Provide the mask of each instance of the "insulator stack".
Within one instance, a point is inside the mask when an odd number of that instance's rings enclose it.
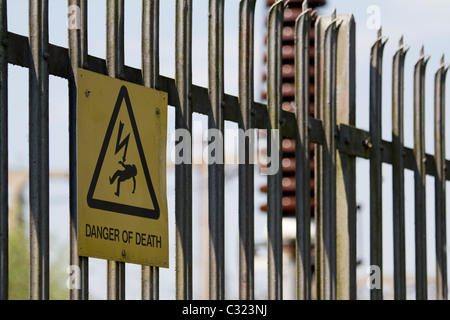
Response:
[[[284,12],[283,31],[282,67],[283,87],[282,89],[283,99],[282,107],[284,111],[295,113],[295,106],[294,102],[295,98],[295,22],[297,18],[302,12],[302,8],[303,0],[290,0],[288,6]],[[295,208],[296,204],[295,197],[295,140],[291,139],[284,139],[282,144],[283,156],[282,164],[283,174],[283,180],[282,184],[283,190],[283,198],[282,202],[283,212],[283,217],[295,216]],[[310,68],[309,72],[310,76],[310,114],[314,117],[314,41],[315,33],[313,20],[313,25],[310,32]],[[310,166],[311,170],[311,214],[314,215],[314,148],[311,144],[311,162]],[[312,9],[325,5],[326,0],[309,0],[308,3]],[[266,0],[267,7],[272,6],[276,0]],[[263,192],[267,192],[267,184],[259,188]],[[267,203],[261,206],[261,211],[267,211]],[[262,95],[263,100],[267,98],[267,92],[263,90]],[[267,81],[267,74],[263,73],[263,80]],[[266,54],[263,61],[267,61],[267,56]]]

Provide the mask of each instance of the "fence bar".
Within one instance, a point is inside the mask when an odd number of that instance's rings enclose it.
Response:
[[[446,210],[446,181],[445,177],[446,173],[445,156],[445,88],[446,76],[448,69],[443,56],[441,60],[441,65],[436,74],[435,79],[435,157],[436,165],[435,188],[435,211],[436,216],[435,220],[436,236],[436,298],[439,300],[448,300],[447,265]]]
[[[176,194],[176,265],[176,298],[179,300],[192,300],[192,154],[190,153],[189,163],[181,163],[176,166],[175,188]],[[176,61],[175,84],[177,91],[176,117],[175,122],[176,129],[183,129],[192,134],[192,18],[192,0],[176,0],[176,32],[175,57]],[[178,141],[178,143],[184,143],[187,148],[192,151],[192,140],[187,147],[185,141]]]
[[[32,61],[29,71],[29,138],[30,192],[30,300],[49,300],[49,134],[48,119],[49,89],[48,60],[49,56],[48,49],[48,0],[29,0],[29,42]]]
[[[392,100],[392,134],[393,166],[392,170],[393,174],[393,227],[394,249],[394,298],[397,300],[406,300],[406,276],[405,253],[405,206],[404,183],[404,153],[403,155],[404,136],[404,63],[407,50],[404,45],[402,36],[399,44],[399,48],[394,56],[393,63]]]
[[[81,16],[80,40],[81,44],[81,65],[85,68],[89,68],[88,61],[88,0],[80,0]],[[89,296],[89,259],[86,257],[79,257],[80,268],[81,274],[81,298],[84,300],[88,300]],[[74,124],[76,128],[76,124]]]
[[[356,158],[339,151],[336,156],[336,298],[340,300],[356,300],[356,269],[357,263],[356,240],[357,229],[356,222]],[[353,15],[349,14],[338,15],[339,26],[337,44],[337,55],[338,59],[336,67],[337,78],[336,83],[336,122],[339,126],[343,124],[355,126],[356,104],[356,45],[355,40],[356,29]],[[344,135],[338,139],[345,144],[350,140],[348,136]]]
[[[382,142],[382,132],[381,128],[382,116],[382,64],[384,47],[387,40],[383,42],[381,28],[378,33],[378,38],[371,50],[370,85],[370,124],[371,142],[367,143],[368,148],[371,144],[370,171],[370,264],[377,268],[378,274],[380,281],[379,285],[375,284],[371,289],[371,300],[383,300],[383,291],[382,274],[383,270],[382,253]]]
[[[107,3],[107,55],[106,64],[107,62],[108,76],[116,78],[124,79],[124,0],[109,0]],[[125,262],[108,261],[107,264],[108,268],[107,277],[107,294],[108,300],[125,300]]]
[[[319,300],[322,296],[322,291],[323,267],[322,260],[318,257],[322,257],[323,243],[321,233],[322,235],[321,226],[322,216],[319,208],[321,200],[320,185],[321,187],[320,171],[321,159],[320,146],[316,144],[314,147],[314,196],[315,206],[314,204],[315,226],[316,227],[315,234],[315,262],[314,269],[315,267],[316,297]],[[315,75],[314,79],[315,83],[315,104],[314,109],[315,118],[320,119],[320,105],[321,94],[320,92],[322,84],[323,60],[322,54],[323,50],[321,43],[321,39],[323,36],[323,20],[327,18],[324,16],[319,16],[315,25]],[[323,125],[321,125],[322,129],[323,131]]]
[[[415,229],[416,251],[416,300],[427,300],[427,260],[426,237],[426,168],[425,145],[425,71],[428,59],[424,54],[424,49],[422,46],[421,54],[419,59],[415,66],[414,77],[414,135],[415,179]]]
[[[8,260],[9,251],[8,247],[9,243],[9,234],[8,230],[9,226],[8,197],[8,43],[7,20],[7,0],[0,0],[0,82],[1,83],[0,90],[0,153],[2,156],[0,159],[0,300],[7,300],[9,295],[8,291],[9,279],[8,281],[9,265],[9,258]]]
[[[80,0],[81,18],[80,34],[81,54],[81,65],[85,68],[87,69],[89,67],[88,62],[88,7],[88,0]]]
[[[322,154],[321,158],[322,162],[321,202],[322,226],[323,248],[322,253],[323,275],[322,287],[321,291],[323,299],[331,300],[336,298],[336,59],[337,41],[336,12],[334,11],[330,25],[326,27],[323,39],[324,43],[324,85],[322,95],[320,115],[322,119],[325,136],[325,143],[321,146]]]
[[[252,136],[250,136],[248,142],[239,140],[239,152],[245,151],[245,155],[240,155],[239,168],[239,275],[239,298],[242,300],[254,300],[254,166],[250,160],[253,152]],[[240,129],[246,131],[252,128],[252,112],[254,97],[254,16],[256,0],[240,0],[239,46],[239,96],[240,112],[238,124]]]
[[[78,68],[83,67],[83,63],[87,61],[87,0],[68,0],[68,15],[72,16],[68,30],[69,44],[69,55],[71,62],[70,76],[68,80],[69,88],[69,169],[70,182],[69,180],[70,224],[69,230],[70,238],[70,265],[80,267],[80,283],[70,289],[70,300],[88,300],[88,258],[78,256],[77,219],[78,215],[77,208],[77,133],[76,129],[77,117],[77,104]]]
[[[29,67],[29,47],[28,38],[14,33],[8,32],[8,46],[9,50],[14,49],[14,54],[8,54],[8,63],[27,68]],[[55,45],[50,44],[49,48],[51,59],[55,62],[49,65],[49,74],[66,79],[69,79],[70,61],[68,53],[68,49]],[[209,94],[208,89],[197,85],[192,85],[192,111],[202,114],[207,115],[209,111]],[[253,101],[252,117],[253,127],[263,129],[267,128],[268,111],[265,104]],[[172,106],[179,106],[177,86],[176,88],[175,79],[159,76],[159,82],[160,90],[167,92],[169,96],[168,104]],[[225,120],[238,122],[240,115],[240,106],[238,97],[227,94],[225,94],[225,102],[227,107],[224,111]],[[282,120],[285,124],[281,129],[282,135],[291,138],[295,138],[296,134],[296,122],[295,115],[290,112],[282,111],[281,116]],[[82,65],[91,71],[105,75],[109,75],[106,66],[106,61],[100,58],[92,56],[88,56],[86,62]],[[125,66],[124,71],[124,80],[135,84],[142,85],[142,71],[133,67]],[[311,130],[310,134],[311,138],[311,142],[320,144],[323,141],[321,125],[320,121],[310,117]],[[352,153],[354,149],[360,151],[361,142],[353,144],[351,149],[347,148],[345,152]],[[353,127],[352,132],[360,133],[364,131]],[[430,167],[429,174],[433,174],[434,167]],[[450,180],[450,173],[446,179]],[[366,151],[362,153],[363,156],[368,152]]]
[[[316,262],[318,266],[317,281],[317,298],[321,300],[336,300],[336,132],[336,79],[337,27],[336,12],[334,11],[332,16],[324,17],[319,17],[316,23],[316,73],[316,117],[322,120],[324,135],[324,142],[318,149],[316,172],[317,193],[316,207],[317,249]]]
[[[208,221],[209,227],[209,296],[210,300],[223,300],[225,296],[224,223],[224,143],[223,139],[224,127],[224,32],[224,0],[209,0],[209,89],[211,108],[209,115],[209,138],[208,136],[209,149],[208,154],[211,158],[211,162],[208,167],[208,195],[209,217]]]
[[[311,178],[310,169],[310,143],[309,130],[310,108],[310,31],[312,22],[311,9],[308,9],[308,4],[306,0],[303,4],[303,11],[296,21],[296,60],[296,73],[295,77],[296,95],[296,114],[298,126],[298,135],[296,139],[296,214],[297,224],[296,247],[297,289],[297,298],[301,300],[311,300],[311,234],[310,230],[311,226],[311,193],[310,182]]]
[[[271,300],[281,300],[283,291],[282,284],[282,181],[281,158],[282,154],[281,145],[281,135],[275,133],[281,126],[282,88],[282,30],[284,10],[284,6],[283,1],[277,1],[270,9],[268,17],[268,42],[267,83],[267,106],[269,114],[268,147],[268,152],[274,160],[270,165],[271,170],[275,169],[276,173],[268,175],[268,254],[268,298]]]
[[[142,75],[143,85],[150,88],[158,89],[159,69],[159,0],[142,0]],[[142,266],[141,277],[141,294],[142,300],[159,300],[159,267]]]
[[[370,137],[370,132],[340,123],[339,127],[347,133],[350,138],[349,143],[338,143],[339,150],[349,155],[369,159],[371,153],[370,144],[360,142]],[[8,55],[8,63],[29,69],[29,45],[27,37],[10,32],[8,32],[8,44],[9,52],[15,52]],[[51,58],[55,63],[49,64],[49,74],[57,77],[69,79],[70,62],[68,49],[50,43],[49,50]],[[192,110],[197,113],[207,115],[209,110],[209,96],[208,89],[197,85],[192,85]],[[268,114],[266,104],[253,101],[252,118],[253,128],[266,129]],[[225,94],[226,107],[224,113],[225,121],[239,122],[240,110],[239,98],[229,94]],[[284,124],[281,128],[281,134],[287,138],[295,138],[297,133],[295,113],[285,111],[281,111],[281,120]],[[159,80],[160,90],[164,91],[169,93],[168,105],[175,106],[179,105],[177,90],[174,79],[160,75]],[[91,71],[107,75],[106,63],[103,59],[88,55],[86,61],[83,66]],[[310,138],[312,143],[323,144],[323,133],[321,121],[310,117]],[[125,65],[124,72],[125,80],[132,83],[142,85],[142,70]],[[392,164],[392,145],[391,141],[382,140],[383,151],[382,163]],[[405,156],[404,169],[415,170],[415,162],[412,149],[404,146]],[[434,155],[426,154],[427,161],[426,174],[432,176],[436,174]],[[446,170],[446,179],[450,182],[450,170]],[[450,160],[446,159],[446,164],[450,167]]]

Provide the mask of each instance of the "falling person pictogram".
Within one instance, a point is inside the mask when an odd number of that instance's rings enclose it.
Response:
[[[120,195],[120,184],[128,180],[133,179],[133,190],[132,192],[134,195],[136,187],[136,183],[137,169],[135,165],[128,165],[123,162],[124,161],[119,161],[119,165],[120,163],[124,168],[124,170],[117,170],[112,177],[109,177],[110,183],[111,185],[115,183],[116,179],[117,181],[117,190],[115,194],[118,198]]]
[[[118,198],[120,195],[120,184],[128,180],[133,179],[133,194],[135,193],[136,185],[137,167],[133,164],[129,165],[125,163],[126,161],[126,157],[127,153],[130,134],[127,135],[125,139],[122,140],[122,136],[124,127],[124,123],[120,122],[118,135],[117,138],[115,154],[119,153],[123,148],[124,152],[123,157],[123,161],[118,162],[123,166],[124,170],[117,170],[112,177],[109,177],[110,185],[114,184],[117,179],[117,190],[115,194]]]

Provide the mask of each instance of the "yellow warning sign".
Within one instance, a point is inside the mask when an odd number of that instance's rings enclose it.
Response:
[[[169,267],[168,254],[168,221],[166,187],[167,94],[162,92],[129,83],[85,70],[80,70],[78,81],[77,149],[78,173],[78,235],[79,255],[84,256],[159,267]]]

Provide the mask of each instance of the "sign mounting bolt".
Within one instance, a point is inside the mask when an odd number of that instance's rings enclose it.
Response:
[[[367,149],[371,149],[373,147],[370,137],[368,138],[363,141],[363,146]]]
[[[88,88],[85,92],[86,97],[90,97],[89,96],[91,92]]]
[[[122,252],[122,256],[125,257],[126,256],[126,252],[124,249]]]

